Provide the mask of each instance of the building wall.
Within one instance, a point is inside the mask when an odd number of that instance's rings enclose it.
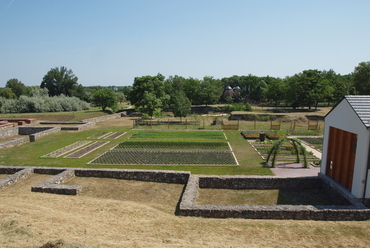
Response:
[[[321,167],[321,173],[325,174],[326,170],[326,164],[328,144],[329,130],[330,126],[349,132],[357,134],[357,141],[356,156],[355,160],[353,180],[351,192],[354,195],[359,198],[363,198],[363,192],[365,184],[368,156],[369,149],[370,133],[354,111],[348,103],[344,98],[325,118],[325,125],[324,134],[323,151]],[[370,190],[367,190],[366,198],[370,198]]]

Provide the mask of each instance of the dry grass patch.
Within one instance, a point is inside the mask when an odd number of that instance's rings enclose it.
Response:
[[[136,203],[148,205],[169,213],[174,213],[182,192],[184,185],[163,183],[147,182],[127,180],[102,178],[92,178],[76,177],[66,183],[69,185],[78,185],[82,186],[82,196],[124,201],[136,202]]]
[[[182,190],[182,185],[152,183],[98,178],[75,178],[71,183],[83,185],[83,194],[79,196],[66,196],[31,192],[30,187],[46,179],[51,175],[32,175],[31,177],[7,189],[0,191],[0,247],[15,248],[32,248],[41,247],[49,242],[53,244],[60,240],[64,242],[62,248],[73,247],[72,244],[79,244],[75,247],[107,247],[111,248],[132,247],[308,247],[368,247],[370,240],[368,233],[370,226],[370,221],[356,222],[306,221],[280,220],[213,219],[190,217],[180,217],[173,214],[174,208],[180,195],[176,193]],[[120,186],[127,190],[119,190]],[[165,207],[159,207],[162,202]]]

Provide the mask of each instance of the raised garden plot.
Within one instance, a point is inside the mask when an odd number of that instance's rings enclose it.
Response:
[[[181,132],[173,131],[142,131],[131,135],[133,136],[129,139],[162,139],[160,138],[167,139],[191,139],[195,140],[202,139],[226,139],[224,133],[219,131],[192,131]]]
[[[110,135],[105,137],[104,139],[116,139],[120,137],[126,133],[127,132],[115,132],[111,134]]]
[[[141,165],[223,165],[221,166],[230,165],[238,165],[232,152],[228,151],[184,151],[178,150],[174,151],[156,150],[128,149],[114,149],[105,153],[91,162],[89,164],[112,164]]]
[[[103,137],[108,135],[112,133],[110,132],[100,132],[92,136],[88,137],[88,139],[98,139],[103,138]]]
[[[197,142],[185,141],[181,142],[165,141],[124,141],[115,147],[114,149],[164,149],[175,150],[179,149],[190,150],[231,150],[227,142]]]
[[[108,141],[97,141],[81,149],[66,156],[63,158],[80,158],[95,150],[108,143],[110,142]]]
[[[68,153],[79,148],[88,144],[92,142],[90,141],[79,141],[74,143],[70,145],[69,145],[57,150],[50,153],[42,156],[44,158],[56,158],[63,155]]]
[[[259,134],[263,131],[242,131],[241,134],[245,139],[257,139],[259,138]],[[271,140],[275,140],[280,138],[284,135],[278,132],[271,132],[267,131],[269,132],[263,132],[266,134],[266,138],[270,139]]]

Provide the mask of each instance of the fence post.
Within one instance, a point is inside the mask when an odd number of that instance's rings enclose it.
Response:
[[[187,119],[185,119],[186,127],[187,130],[188,126]]]
[[[152,119],[150,119],[150,129],[152,129]]]
[[[168,118],[168,129],[170,128],[169,125],[170,127],[170,122]]]
[[[238,129],[238,131],[240,126],[239,125],[240,124],[238,119]]]
[[[205,129],[205,119],[203,117],[203,129]]]
[[[254,130],[256,130],[256,118],[254,121]]]

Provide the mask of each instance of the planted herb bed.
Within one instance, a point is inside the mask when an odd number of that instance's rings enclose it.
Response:
[[[179,150],[173,151],[151,150],[131,149],[119,150],[111,150],[105,153],[91,162],[89,164],[120,164],[135,165],[139,164],[144,165],[233,165],[237,165],[232,152],[222,151],[187,151]]]
[[[173,131],[141,131],[143,132],[134,133],[130,139],[181,139],[179,140],[187,139],[191,139],[195,140],[202,139],[225,139],[225,136],[223,132],[215,131],[192,131],[181,132]]]
[[[113,149],[167,149],[174,150],[178,149],[191,150],[230,150],[229,146],[227,142],[193,142],[189,141],[189,142],[185,141],[181,142],[161,141],[124,141]]]
[[[108,141],[97,141],[93,143],[92,144],[85,147],[64,157],[65,158],[80,158],[95,150],[108,143],[110,142]]]
[[[72,151],[88,144],[92,142],[90,141],[79,141],[74,143],[70,145],[69,145],[57,150],[43,156],[41,157],[46,158],[56,158],[63,155],[68,153]]]

